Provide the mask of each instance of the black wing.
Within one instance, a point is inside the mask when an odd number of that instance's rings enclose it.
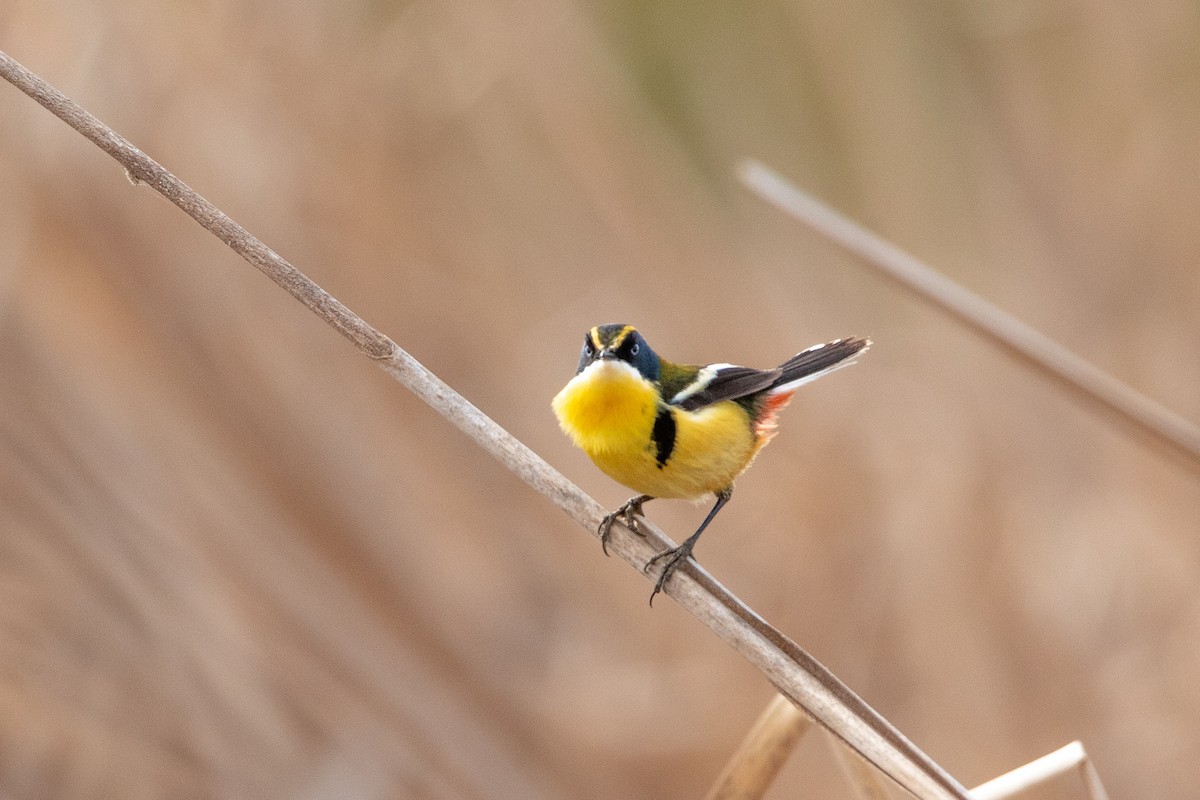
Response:
[[[782,370],[761,370],[731,365],[713,365],[701,369],[695,380],[670,399],[671,404],[690,411],[725,400],[733,400],[765,390],[776,384],[783,374]]]
[[[668,403],[689,411],[726,400],[734,400],[767,390],[790,391],[841,366],[854,362],[849,360],[871,346],[870,339],[850,337],[814,346],[797,354],[774,370],[760,370],[727,364],[711,365],[699,369],[692,381],[677,392]]]

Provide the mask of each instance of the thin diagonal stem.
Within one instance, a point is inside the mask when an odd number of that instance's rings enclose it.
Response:
[[[777,694],[760,716],[730,759],[707,794],[704,800],[760,800],[767,792],[794,749],[812,723],[787,697]]]
[[[975,787],[971,792],[977,800],[1008,800],[1073,770],[1077,770],[1091,800],[1107,800],[1107,795],[1081,742],[1075,741],[1053,752]]]
[[[943,275],[895,245],[879,237],[793,185],[761,163],[748,159],[739,167],[738,174],[746,186],[796,220],[805,223],[906,288],[952,316],[1045,375],[1111,412],[1113,416],[1181,455],[1194,468],[1200,467],[1200,427],[1093,365],[1050,338]]]

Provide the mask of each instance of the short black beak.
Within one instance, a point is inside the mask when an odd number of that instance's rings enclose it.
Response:
[[[606,348],[600,351],[598,358],[602,360],[614,360],[618,359],[616,352],[610,349]]]

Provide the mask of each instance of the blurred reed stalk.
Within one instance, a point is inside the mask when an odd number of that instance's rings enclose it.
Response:
[[[1114,417],[1182,456],[1191,467],[1200,469],[1200,427],[1139,392],[1018,319],[931,268],[913,256],[862,227],[786,181],[770,168],[754,160],[745,160],[738,168],[739,177],[748,188],[792,217],[842,246],[872,267],[945,312],[1076,395],[1081,396],[1110,411]]]
[[[705,800],[757,800],[764,796],[795,747],[811,725],[810,721],[789,699],[778,693],[762,713],[729,760],[714,784],[706,795]]]
[[[849,749],[841,742],[827,735],[828,742],[835,758],[847,781],[854,791],[855,796],[863,800],[887,800],[887,793],[877,771],[853,751]]]
[[[1108,800],[1107,794],[1093,765],[1087,755],[1082,743],[1075,741],[1053,752],[991,780],[974,788],[971,793],[976,800],[1007,800],[1073,770],[1078,770],[1090,800]]]
[[[762,800],[796,746],[809,729],[810,720],[783,695],[775,695],[729,760],[704,800]],[[1073,771],[1077,772],[1090,800],[1108,800],[1107,794],[1081,742],[1076,741],[971,789],[973,800],[1008,800]],[[836,761],[856,797],[862,800],[886,800],[888,793],[875,768],[828,731],[826,737]]]

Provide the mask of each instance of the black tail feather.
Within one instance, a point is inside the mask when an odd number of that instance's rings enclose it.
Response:
[[[867,349],[871,343],[869,339],[858,337],[847,337],[809,348],[797,354],[779,366],[780,375],[773,384],[774,387],[786,385],[828,370],[851,358]]]

